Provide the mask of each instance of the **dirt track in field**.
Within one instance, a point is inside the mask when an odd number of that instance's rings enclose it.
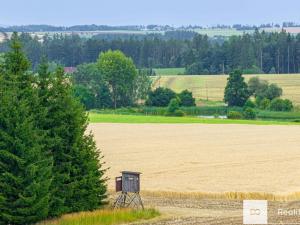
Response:
[[[114,177],[119,175],[119,171],[126,170],[139,171],[143,173],[141,186],[143,190],[160,191],[194,192],[249,192],[287,193],[300,191],[300,126],[267,126],[245,125],[216,125],[194,124],[90,124],[90,128],[94,133],[98,146],[104,153],[106,164],[110,168],[107,174],[110,178],[109,185],[110,190],[114,188]]]
[[[191,198],[180,199],[178,198],[171,198],[159,197],[155,198],[147,196],[143,196],[143,200],[148,207],[154,206],[156,208],[162,213],[162,217],[147,222],[141,223],[145,225],[185,225],[239,225],[243,224],[243,205],[242,201],[218,200],[211,200],[205,199],[199,200]],[[278,214],[278,209],[300,209],[300,202],[268,202],[268,223],[271,224],[294,224],[292,225],[300,224],[300,215],[283,216]]]
[[[162,214],[160,216],[148,221],[143,221],[131,224],[146,225],[243,225],[243,200],[205,199],[199,199],[192,197],[178,197],[162,196],[146,193],[142,193],[143,202],[146,208],[155,208]],[[300,214],[280,215],[278,211],[295,210],[300,210],[300,201],[268,201],[268,224],[300,225]],[[117,196],[113,191],[110,197],[112,203],[116,198]]]

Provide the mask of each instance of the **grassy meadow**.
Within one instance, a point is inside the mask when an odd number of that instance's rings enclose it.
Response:
[[[154,70],[156,74],[156,75],[160,76],[169,75],[175,75],[184,74],[185,72],[185,68],[155,68]]]
[[[192,91],[197,101],[198,105],[201,104],[199,100],[218,101],[222,101],[224,94],[224,90],[227,80],[228,75],[184,75],[178,76],[161,76],[154,79],[154,87],[160,87],[158,86],[166,87],[170,88],[177,92],[179,92],[185,89]],[[294,105],[300,105],[300,74],[293,74],[289,75],[285,74],[277,75],[245,75],[246,81],[254,76],[258,76],[262,79],[268,80],[271,83],[275,83],[283,88],[283,98],[287,98],[293,101]]]
[[[159,212],[153,209],[148,209],[136,211],[136,210],[125,209],[123,210],[115,210],[117,211],[109,210],[99,210],[92,212],[83,212],[65,215],[58,219],[51,220],[39,223],[38,225],[106,225],[121,224],[133,222],[140,220],[146,220],[151,219],[160,215]]]
[[[300,125],[296,122],[280,121],[273,121],[251,120],[242,120],[220,119],[210,119],[194,117],[175,117],[157,116],[135,115],[130,115],[108,114],[102,114],[90,112],[89,117],[91,123],[121,123],[144,124],[148,123],[151,124],[191,124],[195,123],[204,124],[235,124],[270,125]]]

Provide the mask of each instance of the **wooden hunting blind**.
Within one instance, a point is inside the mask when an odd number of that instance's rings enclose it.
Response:
[[[128,192],[133,193],[140,192],[140,174],[142,174],[137,172],[123,171],[121,177],[116,177],[116,191],[118,192],[122,191],[123,192]]]
[[[132,206],[137,208],[140,207],[144,208],[143,205],[139,192],[140,192],[140,174],[142,173],[136,172],[127,171],[122,171],[121,174],[123,175],[115,178],[116,188],[116,192],[121,192],[114,205],[114,208],[119,208],[130,207]]]

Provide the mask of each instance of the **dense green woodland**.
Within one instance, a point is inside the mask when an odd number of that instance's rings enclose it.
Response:
[[[127,57],[120,51],[108,51],[100,54],[99,59],[94,63],[82,64],[77,67],[77,70],[68,78],[73,82],[74,95],[79,98],[81,102],[85,105],[86,109],[103,108],[114,108],[131,106],[136,105],[141,101],[145,100],[151,88],[152,81],[146,70],[137,70],[131,58]]]
[[[20,225],[31,224],[47,218],[55,217],[66,213],[97,209],[103,205],[106,197],[106,180],[102,166],[102,156],[96,145],[92,135],[86,133],[88,119],[84,108],[78,100],[73,97],[73,88],[64,73],[63,68],[57,68],[54,72],[50,72],[47,63],[43,60],[38,67],[37,73],[30,72],[30,63],[23,53],[19,38],[15,32],[10,43],[11,50],[5,54],[0,64],[0,193],[0,224]]]
[[[155,36],[146,36],[143,38],[113,38],[107,39],[99,37],[89,38],[81,38],[76,35],[69,36],[57,35],[52,37],[48,36],[44,37],[43,42],[39,42],[37,38],[33,38],[28,35],[23,33],[20,37],[24,45],[24,49],[32,63],[35,70],[40,61],[42,55],[46,55],[50,61],[54,61],[65,66],[76,66],[83,63],[90,62],[95,62],[101,52],[109,50],[121,50],[126,55],[132,58],[138,68],[149,68],[186,67],[186,74],[217,74],[228,73],[234,69],[239,68],[245,73],[300,73],[300,34],[296,36],[291,35],[285,32],[277,33],[268,33],[256,31],[253,35],[247,34],[240,36],[233,36],[227,39],[211,39],[206,36],[197,35],[190,41],[190,34],[184,34],[184,38],[180,38],[180,34],[177,34],[172,38],[167,39]],[[5,42],[0,45],[0,52],[4,52],[8,50],[8,43]]]

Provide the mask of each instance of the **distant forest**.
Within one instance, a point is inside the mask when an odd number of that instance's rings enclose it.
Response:
[[[168,25],[149,25],[145,26],[141,25],[114,26],[102,25],[97,25],[93,24],[91,25],[85,25],[63,26],[41,25],[26,25],[16,26],[0,27],[0,31],[7,32],[41,32],[62,31],[104,31],[123,30],[138,31],[146,29],[152,30],[156,29],[163,30],[174,30],[176,29]]]
[[[110,49],[115,50],[120,50],[132,58],[138,68],[155,68],[186,67],[186,74],[220,74],[227,73],[236,68],[242,69],[246,73],[300,73],[300,34],[296,35],[291,35],[283,31],[280,33],[272,33],[260,32],[257,30],[252,34],[246,34],[239,36],[234,36],[227,38],[210,38],[205,35],[199,35],[194,32],[180,31],[173,31],[166,35],[161,35],[125,36],[113,36],[104,38],[100,35],[92,38],[82,38],[77,35],[63,35],[59,34],[52,36],[45,36],[42,41],[25,33],[20,36],[23,43],[25,51],[32,63],[33,69],[38,65],[43,55],[47,56],[49,61],[59,63],[65,66],[76,66],[83,63],[95,62],[100,53]],[[8,48],[8,41],[0,43],[0,52],[5,52]]]
[[[91,25],[85,25],[63,26],[41,25],[24,25],[16,26],[0,27],[0,31],[5,32],[36,32],[69,31],[105,31],[126,30],[130,31],[151,30],[158,30],[165,31],[176,30],[199,29],[204,29],[204,27],[197,25],[191,25],[187,26],[175,27],[167,25],[130,25],[120,26],[98,25],[93,24]],[[258,28],[269,28],[274,27],[278,28],[283,27],[283,28],[288,27],[299,27],[300,24],[293,22],[283,22],[282,25],[272,23],[262,24],[258,26],[256,25],[245,25],[241,24],[225,25],[221,24],[209,27],[205,27],[210,29],[210,28],[214,29],[215,28],[219,29],[232,28],[239,30],[254,30]]]

